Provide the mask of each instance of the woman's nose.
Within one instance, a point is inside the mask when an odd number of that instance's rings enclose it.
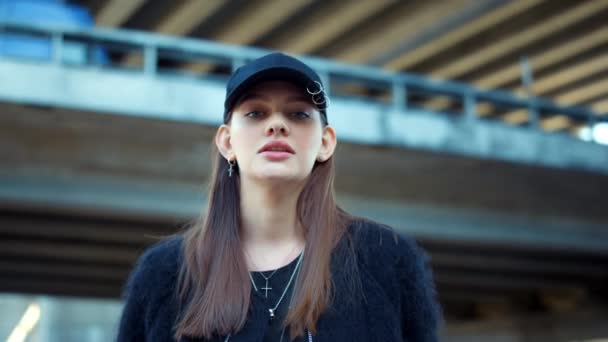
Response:
[[[266,129],[266,133],[269,135],[277,135],[275,134],[288,135],[289,133],[289,129],[283,119],[280,115],[274,115],[269,121],[268,125]]]

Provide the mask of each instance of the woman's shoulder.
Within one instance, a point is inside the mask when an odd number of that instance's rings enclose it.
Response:
[[[397,231],[391,226],[367,219],[359,219],[352,222],[349,228],[349,233],[353,242],[354,249],[361,266],[377,278],[410,276],[406,281],[415,281],[426,278],[426,273],[430,273],[430,256],[419,244],[414,237],[406,233]]]
[[[403,232],[397,232],[393,227],[365,218],[356,218],[349,226],[348,231],[355,244],[357,252],[365,258],[372,257],[375,259],[381,259],[380,262],[387,262],[387,259],[395,260],[404,258],[409,259],[414,259],[425,253],[414,238],[408,234]]]
[[[144,252],[140,258],[140,261],[159,262],[154,265],[159,266],[171,264],[171,261],[175,261],[180,256],[183,239],[183,235],[172,235],[172,236],[164,238],[149,246]]]
[[[153,293],[172,291],[175,285],[181,261],[183,236],[176,235],[157,242],[147,248],[139,258],[131,273],[125,289],[125,292],[137,295],[141,299]]]
[[[356,248],[359,258],[363,259],[365,271],[372,275],[383,288],[393,294],[392,298],[399,298],[402,312],[407,312],[403,328],[409,337],[407,341],[436,341],[436,335],[437,328],[442,322],[442,310],[438,301],[429,254],[421,247],[413,237],[407,234],[395,231],[392,227],[372,221],[363,219],[353,223],[349,228],[352,235],[356,237]],[[397,289],[398,293],[392,292]]]

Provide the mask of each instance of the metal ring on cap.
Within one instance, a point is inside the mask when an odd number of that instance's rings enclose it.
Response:
[[[316,106],[322,105],[326,103],[326,99],[325,96],[319,93],[318,93],[312,96],[312,101]],[[317,97],[320,97],[321,99],[321,101],[317,100]]]
[[[315,95],[317,95],[325,91],[321,83],[315,80],[316,81],[312,81],[318,85],[319,90],[315,92],[311,91],[307,85],[307,87],[306,89],[308,93],[314,96]]]

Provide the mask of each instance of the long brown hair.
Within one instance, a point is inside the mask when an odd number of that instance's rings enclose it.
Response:
[[[239,331],[245,324],[250,303],[251,285],[239,235],[241,218],[240,205],[240,177],[238,171],[228,178],[229,165],[212,143],[214,150],[211,154],[214,158],[210,183],[207,209],[200,219],[184,233],[183,260],[179,275],[178,290],[179,297],[184,306],[176,325],[175,337],[179,340],[183,335],[209,338],[217,335],[224,336]],[[342,237],[353,218],[336,205],[334,189],[334,162],[332,157],[324,162],[316,162],[297,201],[297,218],[305,230],[306,250],[298,276],[291,305],[284,324],[290,327],[290,337],[303,336],[305,328],[315,334],[317,320],[330,303],[332,287],[330,268],[330,259],[332,252]],[[327,124],[324,116],[322,124]]]

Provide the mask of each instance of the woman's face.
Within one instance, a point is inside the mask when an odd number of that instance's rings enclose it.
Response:
[[[336,142],[334,130],[329,126],[323,126],[319,112],[311,102],[311,95],[287,81],[267,81],[252,87],[237,103],[233,109],[230,124],[221,126],[216,137],[216,142],[223,156],[229,160],[236,159],[241,177],[256,179],[304,180],[310,174],[315,162],[327,160],[333,153]]]

